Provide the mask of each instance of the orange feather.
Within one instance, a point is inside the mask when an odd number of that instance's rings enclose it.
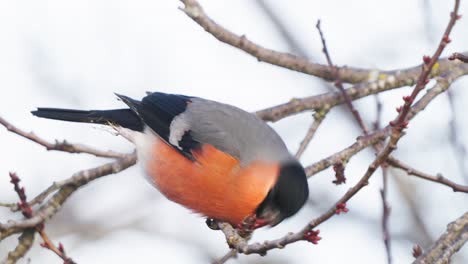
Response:
[[[264,162],[254,162],[244,167],[240,167],[238,160],[210,145],[203,145],[200,149],[193,152],[196,161],[191,161],[182,155],[172,147],[158,139],[152,150],[152,157],[146,165],[147,174],[162,193],[169,199],[208,217],[236,224],[240,224],[246,217],[252,215],[271,189],[276,181],[279,170],[278,164]]]

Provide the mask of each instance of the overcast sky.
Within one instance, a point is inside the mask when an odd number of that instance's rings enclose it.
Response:
[[[29,112],[39,106],[96,109],[122,107],[113,91],[140,99],[148,90],[199,96],[235,105],[251,112],[296,98],[323,93],[327,90],[319,79],[263,63],[240,51],[217,41],[178,9],[182,4],[177,1],[0,1],[0,115],[25,130],[32,130],[48,140],[63,139],[107,149],[130,152],[133,146],[98,126],[67,123],[34,118]],[[76,192],[57,215],[45,226],[51,238],[64,244],[69,255],[79,263],[128,263],[133,262],[206,263],[228,251],[222,233],[209,230],[204,223],[204,219],[167,200],[146,182],[139,167],[135,166],[124,172],[98,180]],[[432,54],[448,20],[453,1],[373,1],[369,0],[349,1],[288,1],[265,1],[288,29],[307,57],[315,62],[325,63],[315,23],[320,18],[330,52],[336,64],[388,70],[413,66],[421,63],[423,55]],[[380,227],[382,207],[379,192],[382,180],[379,172],[372,179],[369,185],[349,202],[349,214],[337,216],[320,226],[322,239],[317,246],[301,241],[280,250],[273,250],[264,258],[257,256],[241,256],[231,263],[384,263],[386,257]],[[391,171],[389,200],[392,207],[390,226],[395,264],[412,262],[411,249],[414,243],[429,243],[428,239],[436,239],[449,223],[466,211],[468,202],[466,194],[454,193],[448,188],[408,177],[400,172]],[[17,171],[30,198],[54,182],[68,178],[76,171],[103,164],[107,160],[90,156],[50,152],[0,128],[0,202],[14,202],[16,198],[8,179],[8,171]],[[442,95],[412,122],[395,155],[420,169],[433,174],[440,172],[456,182],[465,183],[449,141],[450,108],[446,96]],[[242,34],[265,47],[295,53],[256,1],[242,0],[218,1],[199,1],[211,18],[237,34]],[[373,157],[372,151],[363,151],[347,165],[348,184],[338,187],[332,184],[333,171],[327,170],[310,180],[310,203],[296,216],[274,228],[260,230],[253,240],[275,239],[289,231],[297,231],[328,208],[362,176]],[[353,143],[360,132],[347,116],[335,108],[326,119],[301,161],[308,165]],[[311,114],[301,114],[273,124],[292,152],[296,151],[312,119]],[[457,109],[460,114],[458,130],[463,143],[468,145],[468,122],[462,118],[468,96],[467,81],[465,77],[453,85]],[[465,51],[468,44],[466,4],[463,0],[461,12],[465,16],[456,25],[445,55],[458,51]],[[395,117],[394,108],[400,104],[401,96],[411,91],[408,87],[382,94],[384,123]],[[33,263],[61,263],[60,259],[37,244],[28,255]],[[375,119],[375,99],[371,97],[355,103],[368,124]],[[400,190],[407,190],[429,233],[425,236],[415,223],[411,207]],[[0,242],[0,259],[15,245],[16,237]],[[0,208],[0,221],[21,216]],[[466,246],[453,263],[468,262],[468,250]]]

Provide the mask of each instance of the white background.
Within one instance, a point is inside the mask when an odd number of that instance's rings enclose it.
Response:
[[[67,123],[34,118],[29,112],[38,106],[96,109],[123,107],[112,93],[116,92],[139,98],[147,91],[158,91],[199,96],[232,104],[253,112],[294,98],[319,94],[326,91],[319,79],[263,63],[240,51],[217,41],[178,9],[182,4],[176,1],[14,1],[0,0],[0,115],[21,128],[34,131],[48,140],[64,139],[101,148],[130,152],[133,146],[97,126]],[[136,166],[124,172],[98,180],[76,192],[57,215],[45,227],[53,240],[62,242],[70,256],[78,263],[205,263],[226,253],[227,247],[221,232],[209,231],[202,218],[165,199],[141,177],[142,171]],[[320,19],[335,64],[384,69],[406,68],[421,63],[423,54],[432,54],[448,20],[454,1],[369,1],[281,1],[269,0],[268,3],[312,61],[325,63],[315,23]],[[371,179],[370,184],[348,203],[350,213],[334,217],[320,227],[322,239],[317,246],[300,241],[281,250],[272,250],[266,257],[242,256],[230,263],[385,263],[385,254],[380,225],[382,208],[379,192],[382,180],[379,172]],[[467,211],[467,194],[454,193],[447,187],[408,177],[399,171],[391,171],[389,200],[392,208],[390,225],[394,263],[412,262],[411,249],[416,242],[426,246],[444,231],[447,224]],[[17,198],[9,182],[8,171],[16,171],[21,178],[28,195],[32,197],[55,181],[66,179],[79,170],[103,164],[107,160],[90,156],[50,152],[0,128],[0,201],[15,202]],[[433,174],[440,172],[454,181],[465,184],[449,140],[449,122],[452,116],[446,95],[442,95],[412,122],[395,155],[415,167]],[[211,18],[237,34],[245,34],[250,39],[268,48],[293,52],[270,19],[254,0],[201,1],[200,2]],[[254,240],[273,239],[300,228],[323,212],[362,176],[374,153],[368,149],[351,160],[347,167],[348,184],[337,187],[332,184],[333,172],[329,169],[310,180],[310,203],[296,216],[272,229],[264,229],[254,236]],[[301,161],[308,165],[353,143],[360,132],[350,118],[334,108],[321,127]],[[273,124],[294,153],[312,119],[310,114],[302,114]],[[468,93],[466,78],[453,84],[458,116],[458,135],[467,144],[467,123],[464,114]],[[468,48],[468,14],[456,25],[445,55]],[[394,109],[411,89],[407,87],[383,94],[385,124],[395,116]],[[37,243],[28,255],[32,263],[62,263],[53,253],[43,249]],[[355,103],[368,124],[375,119],[375,99],[371,97]],[[0,260],[17,243],[14,237],[0,242]],[[454,263],[468,263],[468,246],[454,258]],[[0,207],[0,221],[21,217]],[[427,236],[416,223],[414,212],[421,217]],[[462,0],[461,13],[466,11],[466,3]],[[403,198],[402,189],[410,199]]]

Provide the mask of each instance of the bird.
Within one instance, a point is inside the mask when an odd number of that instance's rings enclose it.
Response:
[[[209,219],[227,222],[238,227],[250,222],[253,229],[268,225],[272,227],[295,214],[303,207],[309,196],[309,189],[306,174],[303,166],[288,150],[283,140],[268,124],[253,114],[231,105],[193,96],[155,92],[148,92],[140,101],[120,94],[114,94],[128,107],[119,109],[103,110],[81,110],[54,108],[38,108],[30,113],[38,117],[66,121],[109,125],[127,134],[127,138],[135,144],[138,159],[149,182],[170,200],[183,206]]]

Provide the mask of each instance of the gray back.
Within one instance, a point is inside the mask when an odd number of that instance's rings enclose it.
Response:
[[[233,106],[199,98],[192,98],[186,110],[178,121],[186,123],[190,129],[192,137],[199,142],[210,144],[223,151],[239,159],[243,166],[257,159],[271,161],[285,161],[293,159],[283,141],[275,131],[262,120],[252,114]]]

